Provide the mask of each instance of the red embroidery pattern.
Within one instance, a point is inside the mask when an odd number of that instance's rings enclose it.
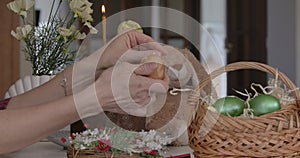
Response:
[[[6,109],[7,106],[11,98],[6,99],[2,100],[0,102],[0,110],[2,110]]]

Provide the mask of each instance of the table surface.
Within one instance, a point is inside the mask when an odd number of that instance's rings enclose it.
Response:
[[[46,142],[39,142],[25,148],[19,151],[3,155],[0,155],[0,158],[66,158],[66,150],[64,150],[62,146],[57,145],[51,142]],[[192,150],[187,146],[183,146],[185,147],[176,148],[178,147],[171,147],[168,153],[172,153],[173,154],[169,154],[169,156],[181,154],[179,153],[192,153]]]
[[[3,155],[0,155],[0,158],[66,158],[66,150],[64,150],[62,146],[57,145],[51,142],[38,142],[21,150],[11,153]]]

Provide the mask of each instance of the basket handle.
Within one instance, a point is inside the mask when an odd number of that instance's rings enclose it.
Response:
[[[297,89],[294,83],[284,74],[283,73],[278,71],[272,67],[268,65],[262,63],[256,62],[248,62],[244,61],[242,62],[237,62],[229,64],[214,71],[209,75],[202,80],[201,81],[198,86],[195,90],[196,93],[192,94],[190,97],[190,104],[195,105],[195,103],[197,103],[199,98],[200,90],[204,88],[207,84],[211,82],[211,80],[215,78],[223,73],[237,70],[246,69],[254,69],[269,73],[275,75],[276,75],[276,71],[278,74],[278,76],[285,85],[291,90]],[[296,100],[297,105],[300,106],[300,94],[299,90],[296,90],[292,92]]]

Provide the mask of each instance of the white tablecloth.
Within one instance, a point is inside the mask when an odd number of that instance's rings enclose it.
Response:
[[[39,142],[34,144],[19,151],[14,152],[9,154],[1,155],[0,154],[0,158],[66,158],[66,150],[63,150],[63,147],[55,144],[51,142]]]
[[[2,155],[0,155],[0,158],[65,158],[67,157],[66,154],[67,151],[62,148],[64,147],[55,144],[51,142],[39,142],[35,144],[34,144],[19,151],[8,154]],[[172,156],[179,155],[185,153],[192,153],[192,150],[187,146],[183,147],[179,147],[181,148],[174,147],[171,147],[167,155],[171,157]],[[193,157],[192,154],[191,157]]]

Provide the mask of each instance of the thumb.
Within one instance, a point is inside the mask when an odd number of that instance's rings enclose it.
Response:
[[[138,75],[149,75],[155,71],[157,69],[158,65],[157,63],[152,62],[150,63],[145,63],[141,65],[136,69],[135,70],[134,72]]]

